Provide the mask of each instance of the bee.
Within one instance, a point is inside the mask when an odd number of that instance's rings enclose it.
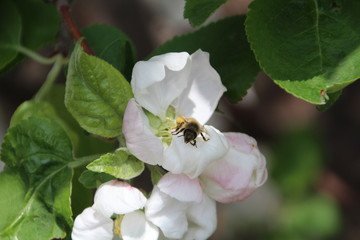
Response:
[[[183,132],[183,135],[179,136],[180,137],[184,136],[184,141],[185,143],[189,143],[194,146],[197,147],[196,143],[196,139],[199,133],[204,141],[208,141],[209,139],[204,136],[203,133],[207,133],[206,129],[195,119],[193,118],[178,117],[176,121],[176,125],[173,129],[171,133],[174,135],[178,135],[178,134]]]

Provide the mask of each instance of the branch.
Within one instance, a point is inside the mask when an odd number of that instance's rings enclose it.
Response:
[[[69,8],[67,5],[63,5],[61,6],[60,7],[60,11],[63,19],[72,37],[77,41],[84,37],[82,36],[69,13]],[[94,53],[89,46],[85,40],[81,40],[81,45],[86,53],[90,55],[94,55]]]

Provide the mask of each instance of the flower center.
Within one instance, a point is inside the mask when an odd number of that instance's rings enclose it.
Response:
[[[166,114],[166,118],[167,119],[163,120],[149,112],[145,110],[144,110],[147,117],[148,117],[150,126],[154,134],[162,140],[162,142],[165,146],[169,146],[171,144],[172,138],[171,129],[173,129],[176,125],[175,114],[175,110],[173,107],[169,107]]]
[[[172,138],[171,129],[176,125],[174,120],[169,118],[166,118],[166,120],[162,122],[160,126],[155,134],[158,137],[162,139],[163,144],[167,145],[167,146],[171,144]]]

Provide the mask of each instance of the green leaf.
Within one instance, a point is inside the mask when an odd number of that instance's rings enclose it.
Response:
[[[113,153],[109,153],[102,156],[98,159],[88,165],[87,168],[92,171],[97,172],[103,172],[111,175],[117,178],[128,180],[138,176],[144,171],[144,163],[132,155],[124,148],[120,148]]]
[[[272,1],[256,0],[251,4],[246,23],[246,31],[253,50],[262,68],[274,81],[288,92],[311,103],[326,104],[326,94],[337,92],[360,77],[360,69],[356,66],[360,65],[360,26],[357,22],[358,14],[360,10],[360,2],[355,0],[344,1],[328,0],[299,1],[277,0]]]
[[[78,123],[66,108],[64,103],[65,87],[64,85],[54,85],[44,99],[47,102],[51,105],[56,113],[56,116],[59,116],[66,125],[65,129],[71,139],[73,143],[74,152],[74,156],[79,157],[91,155],[100,153],[104,153],[109,152],[114,150],[116,146],[116,142],[107,140],[101,139],[83,130]]]
[[[6,44],[12,44],[14,47],[8,48],[0,47],[1,54],[0,55],[0,71],[4,72],[12,66],[20,61],[25,56],[17,54],[17,51],[13,48],[20,45],[35,51],[47,44],[51,43],[55,40],[60,28],[60,18],[56,8],[55,4],[47,3],[43,0],[15,0],[7,7],[0,5],[0,19],[5,18],[0,25],[1,32],[11,33],[11,41],[5,40]],[[10,35],[2,33],[0,38],[8,39]],[[2,0],[0,4],[7,4],[8,0],[4,1]],[[18,8],[14,12],[13,4]]]
[[[79,182],[79,178],[85,170],[85,166],[81,166],[80,168],[75,168],[73,177],[72,186],[71,205],[73,213],[73,217],[78,215],[86,208],[92,205],[93,204],[94,192],[85,187],[84,186],[83,184]]]
[[[192,26],[196,26],[200,25],[205,22],[206,19],[217,9],[222,5],[228,1],[229,0],[186,0],[186,3],[184,13],[184,18],[187,18]]]
[[[14,0],[18,7],[21,13],[23,29],[22,27],[22,45],[28,48],[35,50],[39,49],[41,47],[54,41],[59,30],[60,26],[60,17],[55,5],[56,4],[48,3],[42,0]]]
[[[21,104],[16,110],[12,116],[10,124],[10,127],[14,126],[18,124],[22,121],[27,119],[31,117],[42,117],[54,119],[58,118],[54,109],[49,103],[45,102],[37,102],[32,100],[30,101],[26,101]]]
[[[342,91],[339,91],[328,95],[329,99],[326,103],[325,105],[318,105],[317,108],[319,111],[324,111],[329,109],[340,97],[342,93]]]
[[[111,180],[116,179],[114,176],[101,172],[102,173],[90,171],[89,170],[85,170],[80,176],[79,178],[79,182],[84,186],[87,188],[96,188],[100,186],[103,183],[107,182]]]
[[[199,49],[210,53],[210,61],[212,66],[217,70],[221,77],[223,83],[227,88],[226,96],[233,101],[238,101],[245,95],[247,90],[253,83],[259,71],[259,67],[251,50],[246,38],[244,28],[245,16],[233,16],[208,25],[196,31],[182,36],[176,37],[158,48],[150,55],[152,56],[172,52],[185,51],[192,53]]]
[[[17,51],[5,46],[7,45],[19,45],[20,41],[21,31],[21,18],[18,10],[16,6],[12,1],[8,0],[2,0],[0,3],[0,33],[1,31],[0,38],[0,70],[2,69],[13,60],[14,60],[17,54]]]
[[[115,141],[105,141],[87,133],[87,132],[83,130],[72,116],[67,110],[64,104],[65,85],[54,85],[49,91],[47,95],[45,95],[44,101],[36,101],[32,100],[23,102],[16,110],[12,116],[10,126],[14,126],[22,121],[32,117],[42,117],[56,120],[64,129],[71,140],[73,145],[74,156],[78,157],[107,152],[115,150]]]
[[[30,118],[9,129],[5,136],[1,149],[1,160],[6,163],[6,171],[0,174],[0,210],[3,216],[0,221],[0,239],[20,239],[18,240],[63,238],[66,234],[72,224],[72,214],[70,204],[72,169],[66,165],[73,160],[71,143],[65,132],[55,121],[39,118]]]
[[[91,48],[94,52],[96,56],[108,62],[118,70],[129,80],[131,79],[132,69],[135,63],[136,51],[134,45],[128,36],[118,29],[114,27],[106,25],[92,25],[83,29],[82,32],[87,42]]]
[[[64,226],[66,224],[60,221],[59,213],[56,213],[55,206],[51,207],[46,204],[38,198],[39,194],[36,192],[30,194],[27,184],[21,177],[19,173],[5,171],[5,172],[0,173],[0,196],[1,198],[0,205],[2,216],[0,219],[0,238],[3,240],[13,240],[11,239],[26,240],[31,239],[46,240],[54,238],[61,238],[65,237]],[[66,193],[57,192],[56,197],[63,198]],[[60,181],[66,179],[62,179],[56,176]],[[57,205],[61,204],[57,199]]]
[[[162,177],[164,174],[165,176],[166,171],[159,166],[157,166],[147,165],[147,167],[150,171],[152,184],[155,186]]]
[[[72,54],[69,65],[66,88],[65,99],[65,105],[69,111],[83,128],[89,132],[95,134],[105,137],[115,137],[121,134],[122,122],[123,117],[128,101],[133,95],[129,84],[119,71],[103,60],[93,56],[87,55],[81,48],[80,44],[77,44]]]

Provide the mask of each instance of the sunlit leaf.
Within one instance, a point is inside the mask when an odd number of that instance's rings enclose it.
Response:
[[[91,133],[105,137],[115,137],[121,134],[122,121],[125,109],[129,100],[133,95],[130,86],[121,73],[108,63],[103,60],[93,56],[85,54],[78,43],[73,52],[70,60],[67,78],[65,98],[65,104],[68,110],[85,130]]]
[[[22,240],[35,239],[44,240],[64,237],[72,224],[72,214],[70,204],[72,169],[68,167],[68,163],[73,162],[71,141],[67,136],[64,130],[54,121],[42,118],[31,118],[11,127],[5,136],[1,149],[1,160],[6,163],[6,171],[0,174],[0,207],[2,215],[0,222],[0,239],[17,239]]]
[[[97,172],[103,172],[111,175],[117,178],[124,179],[130,179],[139,176],[144,170],[144,163],[132,155],[124,148],[120,148],[113,153],[109,153],[102,156],[87,166],[89,170]]]

